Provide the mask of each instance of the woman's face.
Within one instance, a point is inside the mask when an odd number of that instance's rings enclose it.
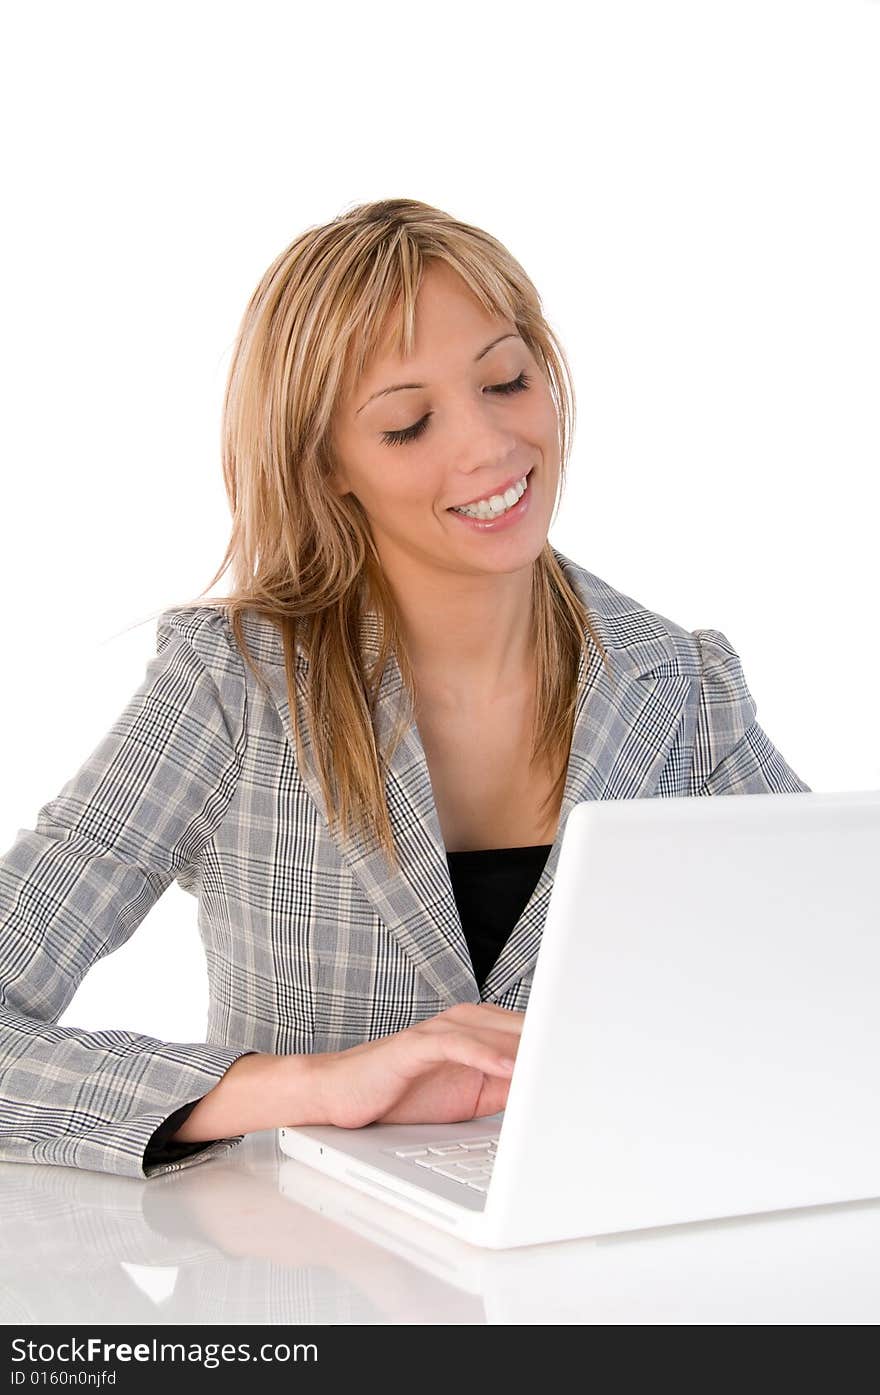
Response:
[[[555,502],[560,467],[557,414],[548,383],[512,321],[487,314],[451,267],[435,261],[426,269],[417,298],[414,353],[408,360],[381,352],[337,409],[331,435],[336,468],[331,485],[340,496],[352,492],[367,514],[379,556],[392,572],[424,563],[460,573],[508,573],[531,565],[544,547]],[[473,523],[449,509],[500,494],[527,475],[526,493],[509,515]]]

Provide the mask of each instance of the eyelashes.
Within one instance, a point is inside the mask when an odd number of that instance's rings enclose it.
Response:
[[[405,444],[422,435],[432,412],[427,415],[411,426],[402,430],[393,432],[383,432],[380,437],[386,444],[393,445]],[[531,378],[523,371],[513,381],[492,387],[489,391],[502,395],[509,395],[526,390],[530,384]]]

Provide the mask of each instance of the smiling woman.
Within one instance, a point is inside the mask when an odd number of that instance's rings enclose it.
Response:
[[[482,231],[413,200],[364,205],[298,237],[263,275],[244,315],[229,372],[223,422],[223,464],[234,524],[224,560],[235,571],[232,593],[166,610],[157,623],[157,649],[143,682],[95,750],[0,860],[0,1160],[55,1163],[149,1177],[218,1156],[251,1131],[296,1124],[459,1121],[497,1113],[505,1105],[567,816],[581,799],[805,790],[760,728],[736,653],[721,631],[687,632],[553,550],[546,536],[565,471],[573,408],[565,366],[530,280],[502,245]],[[169,1043],[119,1029],[91,1032],[57,1024],[89,966],[124,943],[174,880],[197,899],[210,988],[206,1042]]]
[[[224,468],[236,524],[222,565],[209,587],[232,562],[235,590],[210,604],[224,604],[242,649],[247,645],[238,618],[250,609],[266,617],[281,633],[290,665],[298,651],[309,659],[305,726],[321,738],[309,741],[329,818],[344,834],[357,825],[365,838],[377,839],[392,867],[398,861],[386,807],[383,771],[418,709],[420,734],[435,715],[435,762],[444,763],[438,739],[450,709],[466,710],[481,730],[504,719],[508,748],[531,781],[524,828],[553,826],[561,797],[585,640],[605,657],[581,600],[556,561],[547,536],[570,448],[575,404],[565,357],[541,311],[538,292],[505,247],[489,234],[425,204],[403,198],[357,208],[297,239],[270,267],[254,294],[241,326],[227,389]],[[400,671],[402,698],[398,723],[380,752],[368,716],[389,662]],[[473,787],[459,800],[492,837],[490,810],[510,795],[495,783],[480,796]],[[350,641],[365,622],[378,627],[374,671],[358,671]]]

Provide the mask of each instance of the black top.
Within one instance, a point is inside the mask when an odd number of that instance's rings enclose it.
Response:
[[[451,852],[446,854],[454,895],[477,981],[481,988],[511,930],[518,920],[540,877],[552,846],[547,845]],[[171,1143],[166,1141],[182,1124],[199,1101],[195,1100],[179,1108],[156,1130],[147,1146],[144,1161],[147,1166],[175,1161],[208,1147],[210,1143]]]
[[[531,896],[542,872],[551,848],[551,844],[530,846],[446,853],[455,898],[477,981],[481,989],[503,946]]]

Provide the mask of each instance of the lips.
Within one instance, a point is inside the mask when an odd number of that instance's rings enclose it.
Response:
[[[495,495],[503,496],[506,491],[517,484],[520,479],[526,478],[530,475],[534,467],[532,467],[523,475],[518,475],[497,487],[493,488],[482,494],[468,501],[462,501],[458,504],[454,506],[449,506],[448,512],[454,508],[458,508],[467,507],[476,504],[483,499],[489,500]]]

